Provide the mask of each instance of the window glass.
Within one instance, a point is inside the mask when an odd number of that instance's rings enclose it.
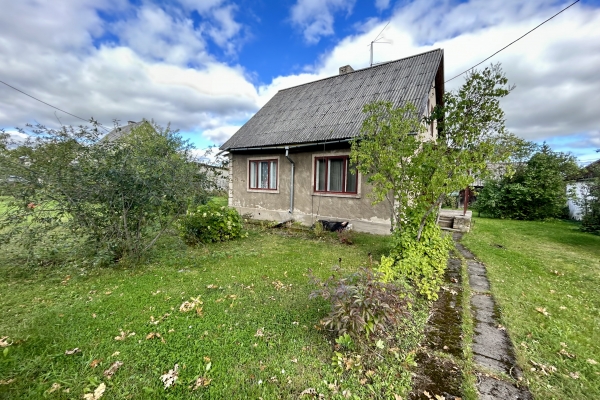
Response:
[[[269,189],[277,189],[277,162],[275,161],[271,161],[270,164],[270,176]]]
[[[335,192],[343,192],[342,182],[343,184],[343,173],[344,159],[330,159],[328,169],[329,171],[328,176],[328,191]]]
[[[257,186],[256,165],[257,167],[256,162],[250,162],[250,188],[256,188]]]
[[[347,160],[346,182],[346,192],[350,192],[353,193],[357,192],[357,181],[356,168]]]
[[[326,185],[325,187],[326,181],[326,160],[324,159],[317,159],[317,170],[316,175],[317,173],[316,182],[316,190],[319,191],[325,191],[326,189]]]
[[[268,189],[269,167],[269,162],[260,162],[259,165],[260,188],[263,189]]]

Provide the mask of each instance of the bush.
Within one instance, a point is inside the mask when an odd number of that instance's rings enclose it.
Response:
[[[356,273],[344,278],[336,278],[332,276],[324,282],[312,278],[321,288],[311,294],[311,298],[320,297],[331,302],[331,312],[321,320],[321,324],[337,338],[348,335],[357,343],[368,341],[369,339],[386,337],[398,328],[404,318],[409,316],[410,300],[406,292],[395,284],[382,282],[379,278],[378,273],[366,268],[362,268]]]
[[[452,241],[449,235],[443,235],[439,227],[433,224],[427,224],[424,229],[420,241],[414,241],[412,233],[406,231],[400,232],[396,230],[393,234],[393,247],[389,257],[383,256],[378,271],[382,274],[382,278],[386,283],[398,280],[405,280],[411,282],[420,294],[431,300],[437,299],[437,294],[443,282],[443,277],[447,264],[449,252],[452,248]]]
[[[589,199],[585,205],[585,211],[583,216],[581,229],[586,232],[600,234],[600,176],[587,184],[587,191],[589,194]]]
[[[545,143],[527,162],[517,166],[516,172],[511,176],[506,176],[499,179],[486,182],[477,199],[475,208],[483,214],[495,218],[505,218],[527,220],[535,220],[564,217],[564,209],[567,202],[566,181],[574,176],[579,170],[573,156],[558,152],[551,151]]]
[[[199,243],[205,243],[225,241],[241,237],[242,225],[242,219],[239,213],[235,209],[210,203],[199,207],[194,211],[190,211],[178,221],[178,228],[181,236],[188,245],[195,245]]]
[[[37,249],[43,238],[52,239],[60,233],[86,245],[92,258],[101,258],[109,262],[127,257],[138,259],[155,244],[158,239],[187,208],[191,201],[200,201],[206,198],[206,190],[212,186],[205,173],[199,172],[197,164],[193,162],[193,147],[175,131],[145,121],[121,137],[113,140],[103,140],[95,127],[64,127],[52,129],[39,125],[25,133],[29,138],[23,143],[11,143],[5,135],[0,135],[0,192],[10,197],[5,210],[0,216],[0,242],[7,243],[11,242],[25,248],[30,255],[37,252],[42,263],[45,255]],[[55,239],[56,246],[66,239]]]

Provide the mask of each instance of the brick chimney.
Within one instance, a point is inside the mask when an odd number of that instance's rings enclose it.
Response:
[[[354,70],[350,65],[346,65],[339,68],[339,75],[341,75],[349,73],[354,71]]]

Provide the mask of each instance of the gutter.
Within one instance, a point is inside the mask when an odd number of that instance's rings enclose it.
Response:
[[[227,148],[217,154],[220,154],[226,151],[244,151],[267,150],[286,150],[304,147],[317,146],[338,143],[350,142],[356,138],[349,138],[347,139],[343,139],[331,141],[320,142],[316,142],[301,144],[294,145],[272,146],[253,147]]]
[[[290,187],[290,206],[289,213],[293,215],[294,205],[294,181],[295,163],[290,159],[289,154],[289,147],[285,146],[285,156],[291,164],[291,168]]]

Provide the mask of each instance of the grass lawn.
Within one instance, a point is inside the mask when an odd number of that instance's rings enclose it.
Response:
[[[0,350],[0,398],[81,398],[104,382],[107,386],[103,399],[150,398],[297,398],[304,389],[314,388],[328,398],[342,397],[345,389],[355,398],[392,398],[394,392],[404,397],[410,384],[410,373],[402,369],[401,361],[382,365],[366,376],[338,374],[331,365],[332,345],[317,325],[328,309],[323,300],[308,300],[309,293],[315,288],[308,284],[307,272],[310,267],[321,279],[330,274],[332,266],[341,258],[343,270],[350,271],[367,264],[370,251],[376,260],[386,250],[387,238],[356,233],[354,246],[340,244],[332,237],[320,240],[303,235],[264,232],[257,228],[245,239],[189,249],[174,235],[163,238],[147,262],[140,266],[85,269],[72,265],[55,268],[27,268],[0,258],[0,336],[7,345]],[[406,348],[416,347],[427,312],[421,311],[420,326],[404,339]],[[178,367],[178,379],[173,387],[165,390],[161,379],[176,363]],[[196,309],[182,313],[179,306],[193,298],[197,301]],[[103,374],[116,360],[123,363],[110,379]],[[205,385],[194,391],[190,387],[201,376]],[[69,356],[64,352],[76,348],[81,350]]]
[[[473,233],[464,236],[463,242],[478,258],[486,264],[492,292],[501,308],[502,318],[514,344],[519,361],[534,397],[541,399],[600,399],[600,316],[600,237],[580,232],[577,224],[566,222],[530,222],[476,218]]]

